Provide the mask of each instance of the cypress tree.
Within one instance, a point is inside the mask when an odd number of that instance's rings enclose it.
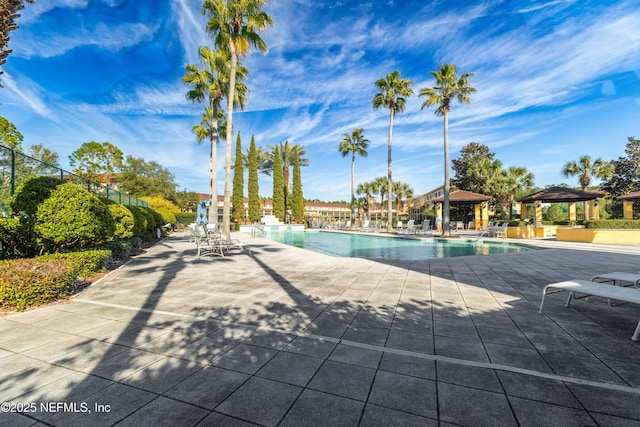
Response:
[[[304,223],[304,201],[302,189],[302,184],[300,166],[299,155],[294,155],[293,174],[293,180],[292,184],[293,188],[292,201],[292,208],[294,220],[295,224],[300,224]]]
[[[233,186],[232,203],[232,213],[231,217],[233,222],[240,224],[244,219],[244,205],[243,201],[244,197],[244,171],[240,132],[238,132],[236,144],[236,150],[234,166]]]
[[[278,147],[276,146],[273,152],[273,201],[272,199],[273,206],[273,210],[272,214],[282,221],[285,215],[283,175],[282,170],[282,161]]]
[[[248,187],[249,209],[249,219],[252,223],[260,221],[260,207],[259,194],[258,171],[258,166],[257,151],[255,143],[254,135],[252,135],[249,152],[249,166]]]

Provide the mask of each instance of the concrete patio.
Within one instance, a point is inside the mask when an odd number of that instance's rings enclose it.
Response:
[[[543,426],[638,425],[640,419],[640,343],[629,340],[640,317],[640,308],[630,304],[612,307],[600,299],[579,300],[565,309],[564,294],[549,296],[544,316],[537,313],[544,284],[575,278],[588,279],[596,273],[640,270],[640,248],[537,242],[550,248],[526,253],[390,263],[331,257],[243,235],[235,236],[250,244],[254,256],[237,252],[223,258],[194,259],[195,247],[182,233],[171,236],[67,302],[0,317],[0,426],[168,425],[354,426],[497,425]]]

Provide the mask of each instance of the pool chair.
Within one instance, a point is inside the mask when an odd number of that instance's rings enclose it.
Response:
[[[431,220],[427,219],[423,221],[422,226],[420,229],[418,229],[416,234],[427,234],[428,231],[432,231],[432,228],[430,224]]]
[[[578,280],[571,280],[552,284],[545,286],[542,293],[542,298],[539,309],[539,313],[542,314],[545,300],[545,297],[549,294],[565,291],[569,293],[565,306],[569,307],[572,299],[578,299],[593,296],[606,298],[610,300],[616,300],[636,304],[640,304],[640,288],[632,287],[614,286],[608,283],[601,283],[592,281]],[[633,334],[631,339],[638,342],[640,335],[640,321],[639,321]],[[575,297],[575,293],[581,294],[581,297]]]
[[[414,224],[415,220],[409,220],[407,224],[407,227],[405,231],[406,234],[416,234],[417,232],[417,230]]]
[[[403,223],[400,219],[397,223],[394,231],[399,234],[403,232],[404,231],[403,227]]]
[[[210,239],[206,229],[202,224],[192,223],[189,226],[189,232],[196,244],[196,258],[200,258],[201,256],[214,255],[223,257],[224,255],[222,247],[216,243],[216,240]]]
[[[505,239],[506,239],[507,235],[508,222],[504,222],[502,225],[496,228],[494,233],[495,235],[495,237],[501,237]]]
[[[640,290],[640,273],[617,272],[608,273],[595,275],[591,278],[591,281],[601,283],[606,283],[615,286],[632,287],[634,286]],[[613,307],[614,306],[611,300],[609,300],[609,305]]]
[[[342,229],[346,230],[351,228],[351,221],[349,220],[347,220],[342,228]]]

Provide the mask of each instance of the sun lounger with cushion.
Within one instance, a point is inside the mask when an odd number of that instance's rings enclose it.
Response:
[[[640,304],[640,289],[627,287],[615,286],[608,284],[582,280],[572,280],[551,284],[544,287],[539,312],[542,315],[545,298],[548,294],[564,291],[570,292],[565,305],[568,308],[572,299],[585,298],[583,297],[594,296],[623,301],[636,304]],[[638,341],[640,334],[640,321],[639,321],[631,340]],[[583,296],[576,298],[574,293],[585,294]]]

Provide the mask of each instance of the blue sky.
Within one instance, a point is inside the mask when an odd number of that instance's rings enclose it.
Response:
[[[270,49],[266,56],[255,51],[243,60],[252,73],[246,84],[252,90],[244,112],[234,112],[234,130],[240,131],[245,149],[254,133],[258,147],[285,141],[305,145],[310,165],[302,170],[304,196],[328,200],[350,199],[350,157],[344,158],[337,151],[344,134],[360,126],[371,143],[368,158],[356,158],[356,184],[386,175],[389,110],[373,110],[374,82],[394,70],[414,81],[413,92],[435,85],[430,73],[443,63],[455,63],[460,72],[474,72],[471,83],[477,90],[470,106],[454,104],[450,116],[450,158],[457,158],[461,147],[472,141],[487,145],[504,166],[524,166],[534,174],[537,187],[565,182],[577,186],[577,179],[562,177],[562,165],[585,154],[608,161],[623,156],[628,136],[640,137],[640,4],[636,1],[565,1],[499,0],[458,2],[417,0],[353,1],[271,0],[266,9],[276,24],[262,36]],[[111,142],[130,155],[158,162],[173,173],[180,188],[206,193],[208,184],[208,143],[198,145],[190,128],[199,123],[203,105],[187,104],[181,78],[188,63],[198,63],[197,46],[214,43],[205,33],[200,1],[182,0],[40,0],[26,6],[18,22],[21,28],[10,33],[12,53],[3,68],[0,114],[13,122],[24,136],[23,147],[39,143],[60,154],[62,167],[69,168],[67,156],[87,141]],[[443,183],[443,122],[432,109],[419,110],[423,98],[409,97],[405,111],[396,116],[393,132],[393,178],[411,185],[417,196]],[[260,178],[260,195],[270,196],[273,184],[266,175]],[[219,194],[223,193],[223,161],[219,161]],[[219,159],[224,159],[224,140],[218,147]]]

